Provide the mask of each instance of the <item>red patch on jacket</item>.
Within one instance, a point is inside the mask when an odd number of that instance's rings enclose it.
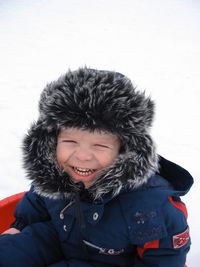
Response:
[[[179,234],[173,236],[173,248],[177,249],[183,247],[185,245],[186,245],[190,238],[189,233],[189,229],[188,227],[185,231]]]

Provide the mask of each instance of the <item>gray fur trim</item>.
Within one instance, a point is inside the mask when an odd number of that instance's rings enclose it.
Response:
[[[158,168],[158,161],[155,146],[149,134],[149,129],[152,123],[154,112],[154,103],[142,92],[136,91],[129,79],[123,75],[115,72],[93,70],[84,68],[73,72],[70,71],[54,82],[46,86],[43,92],[39,103],[39,118],[37,122],[33,124],[24,140],[23,146],[24,156],[24,166],[27,172],[27,176],[32,182],[38,194],[52,198],[64,197],[69,198],[77,189],[67,174],[62,172],[58,166],[55,154],[57,142],[57,134],[61,127],[75,127],[92,130],[98,129],[113,133],[121,138],[123,146],[123,150],[112,166],[102,172],[97,178],[95,182],[88,190],[93,199],[99,199],[105,194],[109,193],[115,196],[124,188],[131,190],[140,186],[146,182],[150,176],[156,172]]]

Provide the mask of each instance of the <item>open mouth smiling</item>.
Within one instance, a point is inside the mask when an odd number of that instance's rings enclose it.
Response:
[[[71,167],[75,173],[81,176],[87,176],[91,175],[97,171],[96,169],[83,168],[72,166]]]

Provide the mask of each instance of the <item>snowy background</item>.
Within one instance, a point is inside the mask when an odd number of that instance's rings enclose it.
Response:
[[[189,213],[189,220],[193,245],[188,257],[188,262],[191,267],[199,267],[200,261],[200,232],[199,228],[200,210],[200,184],[199,180],[200,174],[200,59],[200,0],[72,0],[20,0],[0,0],[0,133],[0,199],[21,191],[28,190],[29,185],[22,167],[21,140],[32,121],[37,119],[37,104],[41,91],[47,82],[56,79],[70,68],[72,70],[85,65],[92,68],[115,70],[123,73],[130,77],[139,88],[144,89],[150,94],[157,104],[157,113],[152,133],[157,144],[158,152],[167,158],[185,167],[194,177],[195,183],[189,194],[183,198],[188,207]]]

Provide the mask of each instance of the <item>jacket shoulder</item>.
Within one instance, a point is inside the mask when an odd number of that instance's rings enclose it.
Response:
[[[179,208],[181,204],[180,200],[177,196],[173,201],[173,191],[167,188],[153,187],[146,187],[130,192],[122,194],[119,199],[121,208],[123,212],[126,221],[131,243],[139,245],[142,245],[149,241],[162,239],[180,230],[184,229],[187,225],[185,218],[185,214]],[[182,225],[178,224],[182,221]]]

